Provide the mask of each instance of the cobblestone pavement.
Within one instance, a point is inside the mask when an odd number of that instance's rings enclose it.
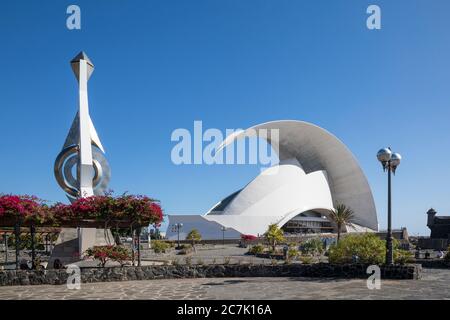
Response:
[[[425,269],[423,279],[419,280],[383,280],[381,290],[367,290],[366,280],[340,280],[297,278],[214,278],[155,280],[82,284],[80,290],[68,290],[65,285],[57,285],[0,287],[0,299],[222,299],[321,299],[450,299],[450,270],[439,270]]]

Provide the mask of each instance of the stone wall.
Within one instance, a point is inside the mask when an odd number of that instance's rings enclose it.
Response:
[[[450,246],[450,239],[442,239],[424,238],[420,238],[419,237],[417,246],[421,248],[422,249],[445,250]]]
[[[442,259],[416,259],[416,263],[421,264],[423,268],[442,269],[450,269],[450,260]]]
[[[367,265],[332,265],[325,263],[306,265],[301,264],[283,265],[211,265],[207,266],[195,265],[191,266],[183,265],[131,267],[81,268],[81,283],[138,280],[145,280],[179,278],[203,278],[234,277],[308,277],[331,278],[368,278]],[[6,270],[0,272],[0,286],[13,285],[65,284],[69,275],[65,270]],[[394,266],[381,266],[381,279],[421,279],[421,265],[396,265]]]

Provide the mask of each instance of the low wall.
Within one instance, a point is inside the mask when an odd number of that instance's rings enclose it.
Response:
[[[367,265],[354,264],[350,265],[332,265],[325,263],[306,265],[301,264],[285,265],[215,265],[205,266],[195,265],[191,266],[183,265],[129,267],[81,268],[81,283],[137,280],[168,279],[179,278],[209,278],[232,277],[303,277],[326,278],[368,278]],[[0,272],[0,286],[15,285],[65,284],[69,275],[65,270],[8,270]],[[381,279],[421,279],[421,265],[395,265],[393,266],[381,266]]]
[[[419,237],[417,246],[421,248],[422,249],[445,250],[450,246],[450,239],[440,239],[424,238],[420,238]]]
[[[440,269],[450,269],[450,260],[440,259],[417,259],[415,260],[417,264],[421,264],[423,268]]]

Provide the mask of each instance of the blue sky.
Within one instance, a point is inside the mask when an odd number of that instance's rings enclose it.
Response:
[[[223,197],[246,184],[260,171],[258,166],[175,166],[170,159],[172,131],[177,128],[192,129],[194,120],[202,120],[204,128],[244,128],[266,121],[281,119],[299,119],[322,126],[342,140],[357,157],[372,187],[382,229],[386,221],[386,179],[375,156],[378,149],[388,145],[403,155],[404,159],[394,179],[393,207],[395,227],[407,226],[411,234],[428,234],[425,211],[432,206],[441,214],[450,214],[450,167],[445,159],[450,157],[450,131],[448,125],[450,114],[450,39],[448,29],[449,2],[445,0],[423,1],[349,1],[250,0],[144,1],[20,1],[3,2],[0,6],[0,120],[0,192],[34,194],[51,201],[66,201],[55,181],[52,170],[54,159],[60,150],[77,108],[77,83],[68,63],[81,49],[86,51],[96,68],[89,82],[90,112],[112,168],[111,188],[118,194],[125,191],[152,196],[161,200],[166,213],[203,213]],[[366,28],[366,8],[371,4],[380,5],[382,12],[382,30],[371,31]],[[67,30],[66,25],[66,7],[75,3],[81,7],[82,30]]]

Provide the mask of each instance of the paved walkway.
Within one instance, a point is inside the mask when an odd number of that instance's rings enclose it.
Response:
[[[446,299],[450,300],[450,270],[437,270],[425,269],[423,280],[383,280],[381,290],[367,290],[366,280],[337,280],[294,278],[218,278],[155,280],[82,284],[80,290],[70,290],[63,285],[0,287],[0,299],[222,299],[255,299],[259,300],[268,299]]]

